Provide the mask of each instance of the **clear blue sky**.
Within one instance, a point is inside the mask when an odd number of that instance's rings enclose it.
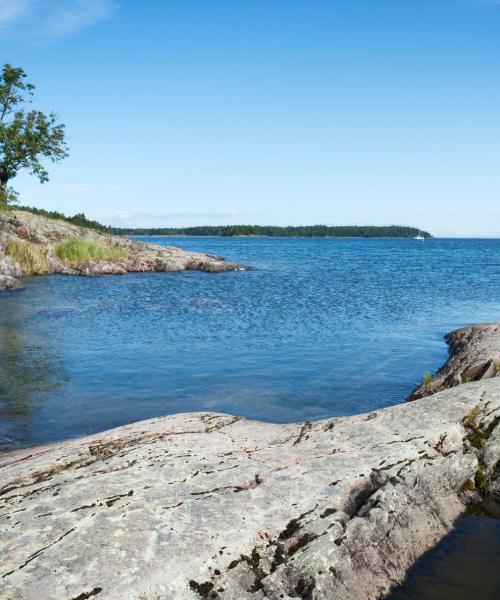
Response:
[[[23,202],[73,214],[82,211],[107,223],[150,226],[219,223],[324,224],[413,224],[439,235],[500,235],[500,0],[164,0],[139,2],[130,0],[0,0],[0,48],[2,60],[24,68],[37,86],[37,104],[44,109],[54,109],[66,124],[71,158],[51,168],[51,181],[43,186],[23,175],[14,181]]]

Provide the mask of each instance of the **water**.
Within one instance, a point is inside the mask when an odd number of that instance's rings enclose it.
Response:
[[[500,240],[431,240],[427,241],[376,239],[157,238],[147,240],[217,254],[256,267],[255,271],[212,274],[193,272],[90,278],[55,276],[27,280],[25,291],[0,295],[0,449],[26,446],[86,434],[140,419],[184,411],[220,411],[276,422],[312,419],[363,412],[400,402],[427,370],[435,370],[446,358],[447,350],[442,337],[447,330],[475,322],[500,319]]]
[[[388,600],[498,600],[500,593],[500,574],[498,557],[500,556],[500,506],[491,502],[486,502],[481,506],[475,507],[466,515],[457,521],[455,529],[435,547],[418,560],[408,573],[406,580],[402,586],[389,596]]]

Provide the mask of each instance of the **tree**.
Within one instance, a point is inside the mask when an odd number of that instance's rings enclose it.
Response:
[[[47,115],[37,110],[28,110],[24,107],[32,101],[34,85],[26,81],[26,74],[23,69],[13,67],[9,64],[5,64],[0,75],[0,207],[9,205],[18,195],[8,184],[23,169],[27,169],[29,173],[36,176],[42,184],[49,180],[48,172],[41,162],[42,157],[56,162],[68,156],[63,123],[59,124],[54,113]]]

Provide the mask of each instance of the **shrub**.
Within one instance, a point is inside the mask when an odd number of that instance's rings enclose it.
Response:
[[[57,244],[54,250],[56,255],[73,267],[82,262],[89,261],[110,261],[125,256],[126,252],[121,248],[114,246],[107,246],[101,243],[81,238],[72,238]]]
[[[5,248],[5,254],[9,256],[16,262],[20,264],[25,274],[28,275],[42,274],[48,271],[47,249],[42,246],[27,241],[15,240],[7,241]]]

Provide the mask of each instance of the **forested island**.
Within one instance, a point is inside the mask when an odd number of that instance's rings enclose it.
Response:
[[[184,236],[210,236],[233,237],[239,236],[292,237],[374,237],[413,238],[419,234],[419,229],[405,226],[331,226],[323,225],[289,226],[234,225],[207,226],[197,226],[177,228],[111,228],[112,233],[116,235],[147,236],[175,235]],[[429,233],[421,232],[426,238],[431,237]]]
[[[232,237],[244,236],[283,237],[367,237],[412,238],[420,234],[427,238],[432,237],[429,233],[414,227],[394,225],[384,226],[336,226],[318,225],[296,226],[231,225],[223,225],[215,226],[209,225],[174,228],[170,227],[158,228],[123,228],[108,226],[87,218],[82,212],[70,217],[56,211],[48,211],[32,207],[22,206],[18,209],[55,219],[63,220],[72,224],[93,229],[114,235],[139,236],[209,236]]]

